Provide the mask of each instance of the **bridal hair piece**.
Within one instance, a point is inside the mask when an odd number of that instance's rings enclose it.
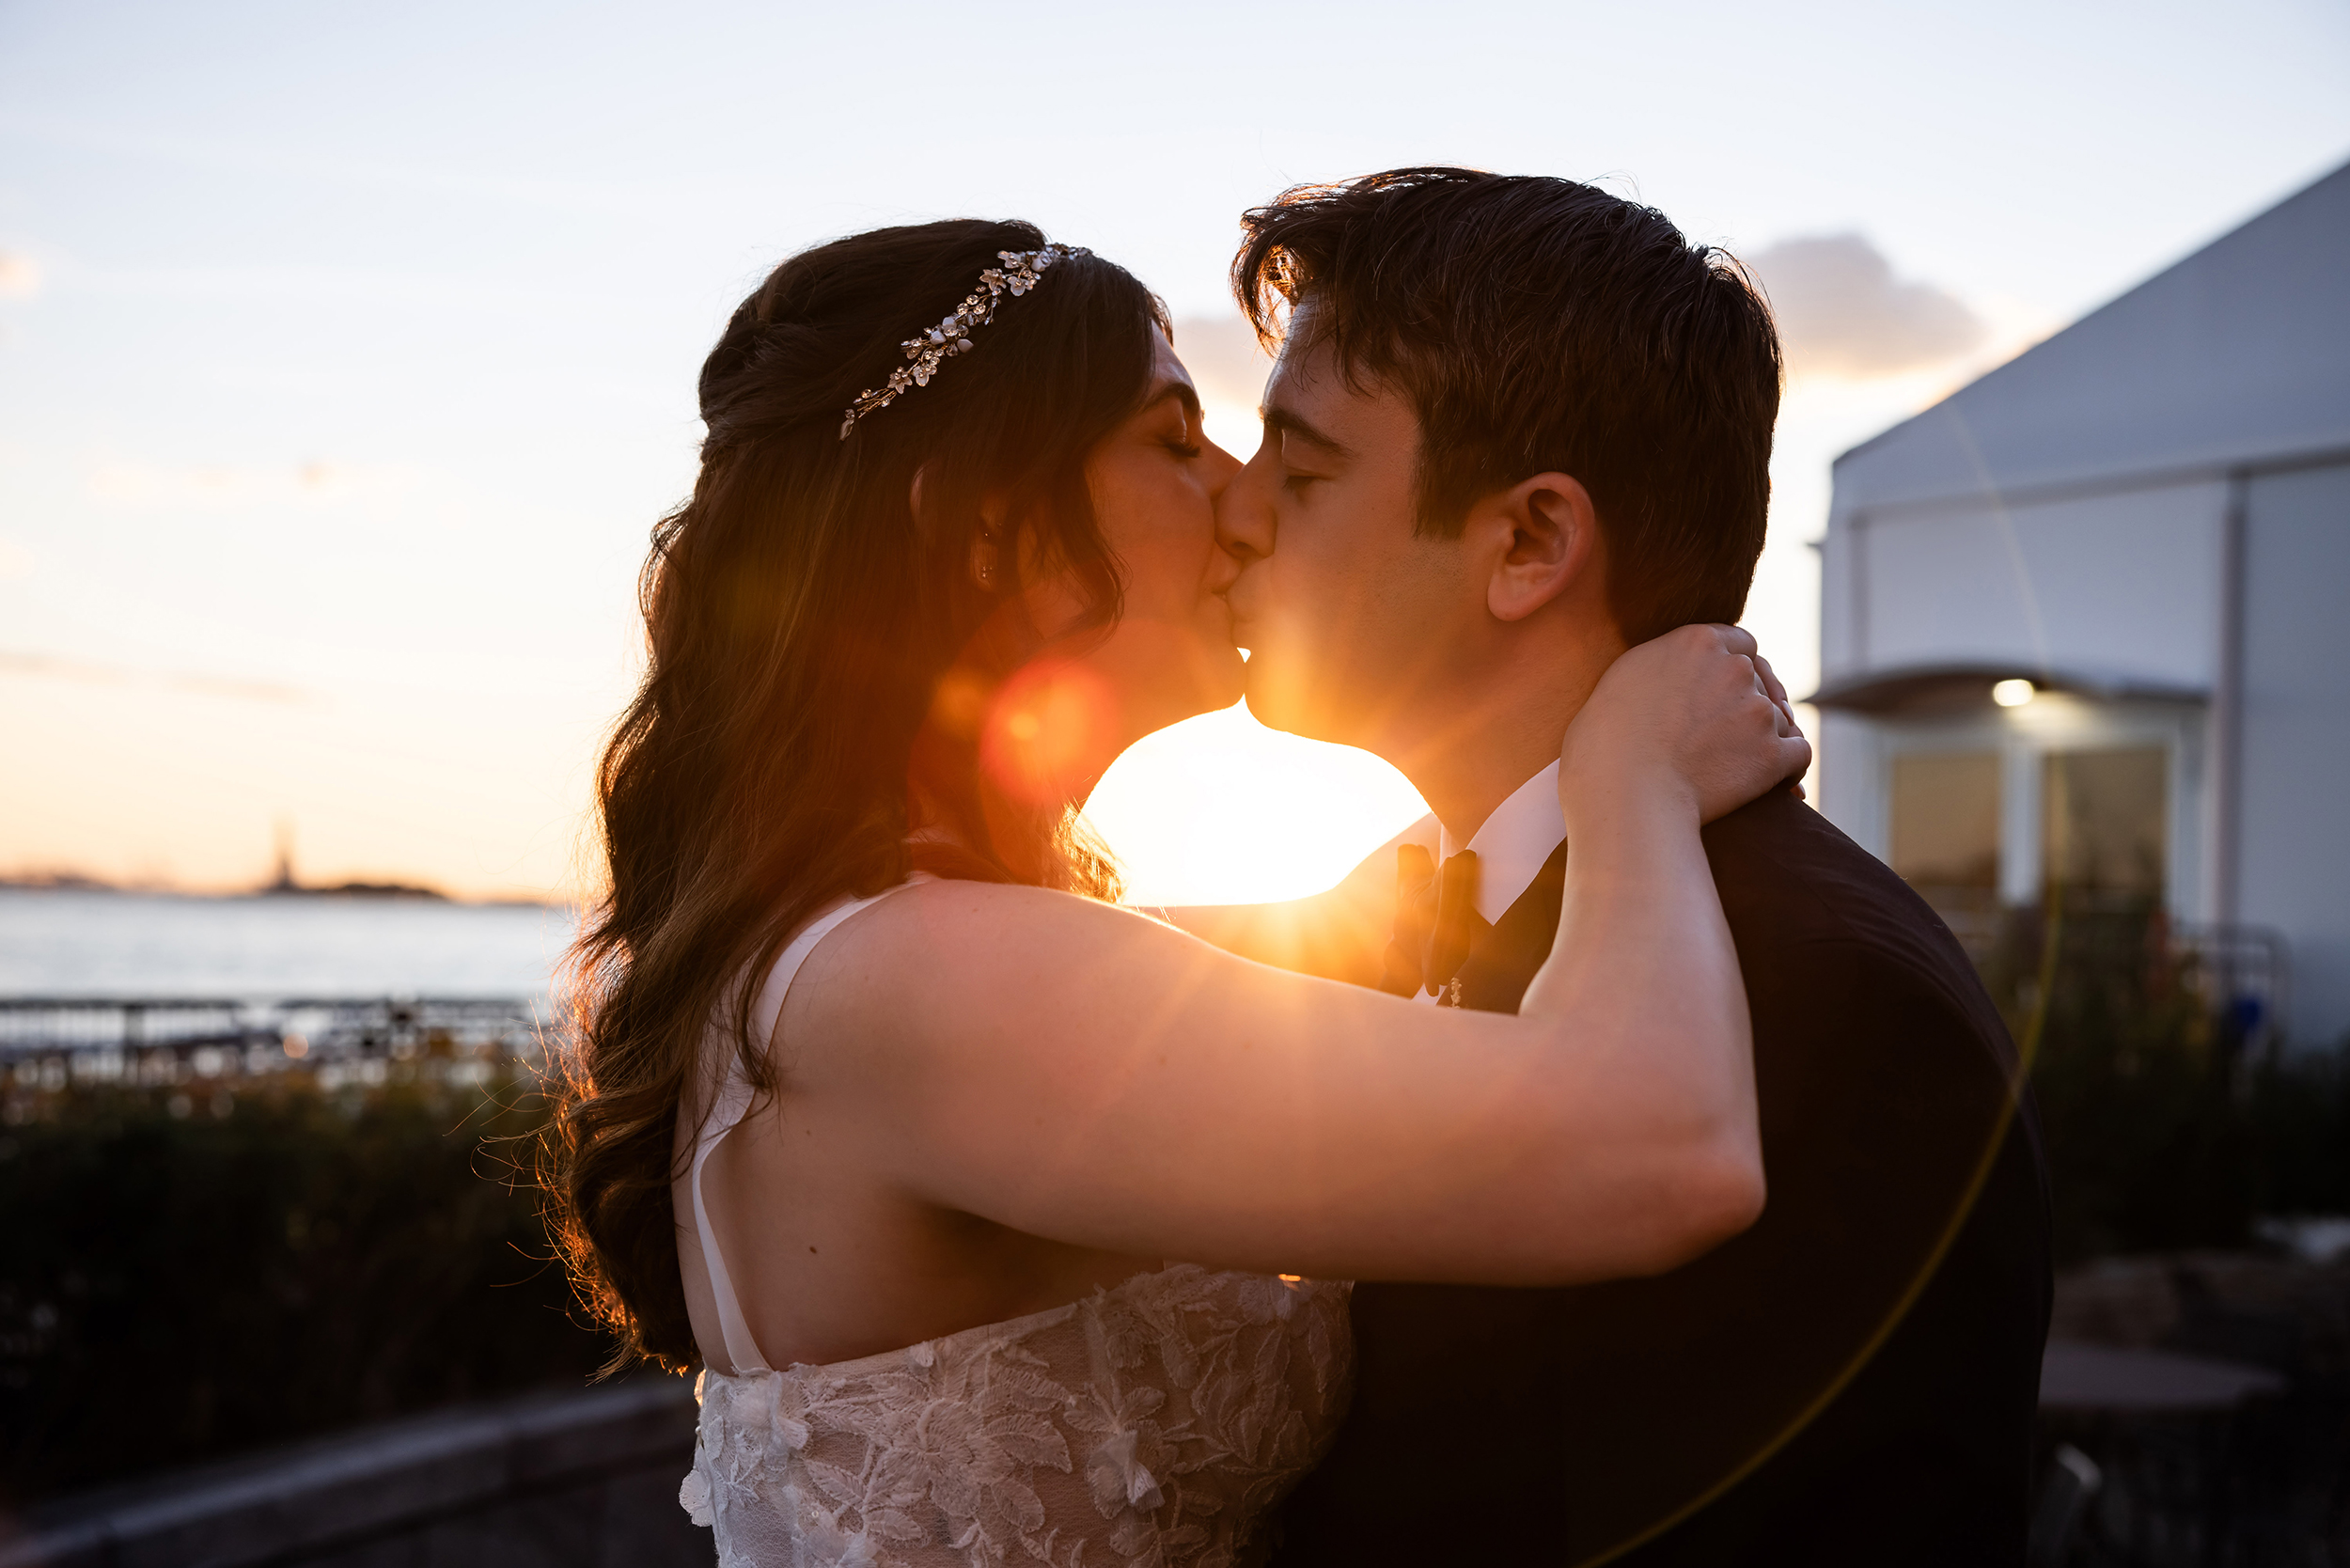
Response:
[[[838,436],[845,442],[858,418],[885,407],[914,386],[926,385],[948,357],[973,351],[972,331],[992,321],[998,303],[1004,294],[1021,295],[1037,286],[1042,274],[1058,260],[1091,253],[1083,247],[1050,243],[1036,251],[998,251],[1001,267],[983,270],[979,286],[950,313],[901,345],[909,363],[895,368],[883,387],[866,389],[845,412]]]

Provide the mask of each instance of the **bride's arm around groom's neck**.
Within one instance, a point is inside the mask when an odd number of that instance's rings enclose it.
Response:
[[[1398,849],[1415,844],[1436,855],[1442,832],[1433,813],[1420,817],[1365,856],[1342,880],[1324,891],[1297,899],[1261,903],[1175,906],[1149,910],[1194,935],[1234,954],[1292,971],[1363,985],[1377,985],[1393,918]]]

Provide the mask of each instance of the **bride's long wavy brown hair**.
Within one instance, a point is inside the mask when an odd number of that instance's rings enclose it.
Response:
[[[553,1057],[554,1111],[541,1165],[551,1231],[588,1310],[621,1341],[609,1371],[642,1357],[680,1370],[698,1360],[681,1279],[671,1206],[679,1114],[713,1018],[728,1028],[757,1092],[775,1089],[764,1043],[749,1040],[746,974],[763,971],[796,930],[831,900],[889,887],[912,870],[1112,895],[1114,871],[1061,806],[1020,806],[981,777],[977,729],[990,693],[1038,651],[1043,637],[1020,611],[1021,570],[1068,574],[1101,628],[1120,614],[1120,572],[1097,527],[1084,475],[1087,451],[1141,403],[1165,308],[1126,271],[1090,255],[1063,259],[925,384],[840,433],[844,409],[905,360],[900,343],[952,311],[1003,251],[1036,250],[1044,237],[1026,223],[958,220],[877,230],[820,245],[783,262],[735,312],[699,376],[706,437],[692,497],[657,525],[639,588],[650,649],[646,676],[603,754],[596,783],[609,885],[568,958],[570,1032]],[[974,572],[984,508],[1021,535],[991,542],[992,581]]]

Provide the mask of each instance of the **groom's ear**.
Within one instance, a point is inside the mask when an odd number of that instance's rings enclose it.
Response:
[[[1488,609],[1497,619],[1521,621],[1576,587],[1596,588],[1600,548],[1596,511],[1587,490],[1578,480],[1560,472],[1544,472],[1472,505],[1464,533],[1482,545],[1492,562],[1487,588]]]

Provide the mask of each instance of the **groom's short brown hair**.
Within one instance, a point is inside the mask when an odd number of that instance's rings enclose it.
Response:
[[[1591,494],[1609,552],[1608,600],[1623,636],[1637,643],[1685,622],[1737,620],[1764,540],[1769,459],[1783,366],[1768,307],[1734,259],[1716,247],[1692,246],[1662,213],[1573,180],[1430,167],[1395,170],[1328,185],[1298,186],[1244,215],[1245,241],[1231,272],[1236,293],[1261,338],[1274,337],[1278,306],[1312,296],[1318,322],[1349,377],[1365,371],[1405,391],[1419,415],[1418,527],[1425,533],[1457,534],[1474,499],[1546,469],[1574,475]]]

